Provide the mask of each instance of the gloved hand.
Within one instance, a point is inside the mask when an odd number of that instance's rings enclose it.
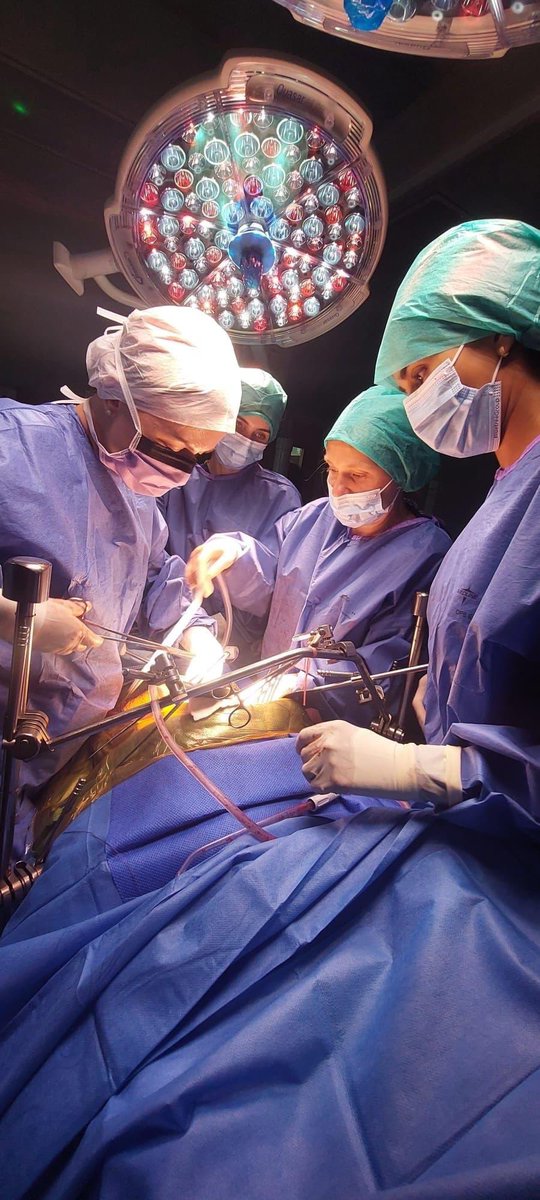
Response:
[[[297,748],[303,762],[303,773],[317,792],[338,791],[400,801],[411,807],[431,801],[438,807],[448,807],[462,800],[459,747],[406,744],[400,744],[343,721],[332,721],[306,728],[298,735]]]
[[[241,546],[236,540],[226,535],[214,535],[205,543],[193,551],[186,566],[185,579],[193,591],[201,588],[204,599],[211,595],[214,590],[212,580],[232,565],[241,554]]]
[[[206,626],[194,625],[187,628],[182,636],[182,645],[194,656],[185,673],[185,679],[193,684],[215,679],[221,676],[225,661],[224,649]]]
[[[33,644],[36,649],[44,653],[52,653],[66,655],[100,646],[104,639],[92,631],[81,619],[92,606],[84,600],[69,600],[49,598],[46,602],[37,606],[35,619]]]

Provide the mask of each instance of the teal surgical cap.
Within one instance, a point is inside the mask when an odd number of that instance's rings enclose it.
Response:
[[[527,224],[513,220],[492,219],[467,222],[449,230],[436,239],[419,254],[398,289],[383,336],[375,371],[376,382],[381,382],[405,367],[429,355],[479,339],[490,334],[512,334],[526,347],[540,350],[540,231]]]
[[[439,456],[416,436],[408,420],[403,403],[403,393],[392,384],[374,386],[363,392],[348,405],[332,427],[325,440],[325,446],[331,441],[342,441],[364,454],[380,467],[405,491],[414,492],[423,487],[438,472]]]
[[[267,421],[270,427],[270,441],[274,440],[277,435],[281,421],[287,402],[287,395],[279,382],[268,373],[260,369],[252,368],[240,368],[242,391],[239,415],[260,417]]]

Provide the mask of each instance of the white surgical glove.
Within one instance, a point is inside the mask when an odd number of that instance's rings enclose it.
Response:
[[[77,599],[62,599],[51,598],[37,606],[34,624],[33,648],[43,653],[67,655],[101,646],[104,640],[84,624],[82,619],[92,606],[89,602]],[[14,634],[16,609],[16,602],[6,599],[0,592],[0,639],[12,643]]]
[[[194,656],[187,669],[185,679],[193,684],[206,682],[221,677],[225,660],[224,649],[207,627],[198,625],[189,627],[184,633],[182,640],[182,646]]]
[[[183,647],[195,655],[184,675],[186,682],[194,686],[221,677],[225,661],[224,649],[206,626],[190,626],[184,633],[182,640]],[[195,720],[205,719],[220,708],[230,704],[230,700],[215,700],[209,695],[189,698],[189,711]]]
[[[104,639],[83,623],[82,619],[91,608],[91,604],[83,600],[50,598],[45,602],[36,606],[33,644],[35,649],[45,653],[64,655],[85,651],[102,645]]]
[[[208,541],[194,550],[191,555],[186,566],[185,579],[193,591],[201,589],[204,597],[209,597],[214,591],[212,580],[232,565],[242,553],[242,546],[238,541],[226,535],[213,535]]]
[[[461,748],[452,746],[400,744],[365,729],[358,728],[344,721],[332,721],[306,728],[298,735],[297,748],[303,762],[303,772],[316,791],[325,792],[331,790],[405,802],[411,807],[431,801],[438,807],[450,807],[463,799],[460,768]]]

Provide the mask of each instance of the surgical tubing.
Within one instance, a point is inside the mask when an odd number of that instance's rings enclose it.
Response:
[[[226,648],[229,643],[232,631],[233,621],[233,611],[228,588],[222,575],[218,575],[216,581],[221,592],[225,611],[226,628],[223,638],[222,645]]]
[[[243,829],[214,840],[192,851],[182,865],[177,873],[177,877],[186,872],[198,856],[209,850],[223,846],[243,835]],[[266,826],[288,818],[298,817],[314,811],[316,805],[309,799],[287,810],[283,810],[258,822],[259,827]]]
[[[191,774],[214,798],[222,806],[259,841],[265,841],[274,840],[274,836],[268,833],[252,820],[211,781],[200,768],[195,765],[188,756],[175,741],[168,729],[164,720],[158,700],[158,690],[152,683],[149,688],[152,714],[161,737],[168,748]]]
[[[164,637],[162,647],[169,652],[175,652],[174,648],[200,608],[203,600],[202,589],[197,589],[193,594],[193,599],[180,618]],[[225,610],[226,627],[222,643],[223,647],[227,646],[231,635],[233,618],[232,607],[227,586],[219,576],[217,581],[221,591]],[[141,674],[147,674],[153,667],[161,651],[157,649],[142,669]]]
[[[192,620],[199,608],[202,600],[202,590],[197,590],[193,595],[193,599],[177,622],[168,632],[163,640],[162,647],[168,649],[174,647],[181,637],[185,630]],[[162,650],[157,650],[142,668],[141,675],[146,674],[153,668]]]

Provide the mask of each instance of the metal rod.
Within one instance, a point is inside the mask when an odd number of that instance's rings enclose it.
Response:
[[[325,658],[331,661],[338,661],[345,656],[339,651],[305,647],[300,651],[287,651],[243,668],[239,668],[215,680],[188,688],[184,695],[172,698],[168,696],[160,700],[161,707],[165,707],[171,703],[207,695],[212,697],[216,691],[245,678],[249,678],[274,665],[291,665],[307,657],[314,658]],[[88,737],[131,720],[150,714],[151,706],[148,702],[76,730],[68,732],[50,740],[46,748],[52,750],[59,746],[82,737]],[[309,694],[343,686],[358,685],[364,683],[364,677],[359,675],[350,676],[344,674],[343,683],[325,685],[309,689]],[[413,668],[390,669],[371,676],[374,681],[408,673],[411,670],[418,672],[427,670],[427,664]]]
[[[50,750],[74,740],[91,736],[96,733],[109,729],[126,722],[135,720],[151,713],[151,703],[144,704],[106,718],[102,720],[65,733],[50,740],[46,748]],[[161,708],[176,703],[178,698],[173,698],[169,695],[159,700]],[[182,695],[179,700],[186,699]]]
[[[1,862],[0,877],[5,874],[9,865],[13,841],[16,799],[12,786],[13,755],[11,749],[4,748],[2,756],[2,763],[0,783],[0,827],[1,835],[0,858]]]
[[[367,663],[351,643],[341,643],[344,650],[349,652],[346,656],[353,662],[362,681],[363,688],[368,694],[371,701],[379,715],[380,730],[382,734],[385,729],[390,729],[392,725],[392,716],[387,706],[384,694],[380,696],[369,670]]]
[[[421,655],[425,635],[428,593],[424,591],[417,591],[413,610],[415,621],[413,634],[409,656],[409,667],[417,666]],[[410,675],[405,679],[398,715],[398,725],[403,727],[412,697],[412,691],[414,684],[414,676]]]
[[[175,701],[204,696],[212,696],[215,691],[225,688],[241,679],[248,678],[272,666],[283,664],[291,665],[295,662],[307,657],[315,657],[312,651],[304,649],[284,652],[252,665],[237,669],[217,679],[186,689],[185,694],[174,698]],[[100,721],[60,735],[50,740],[47,748],[52,750],[57,747],[79,738],[91,736],[95,733],[106,730],[129,720],[134,720],[151,713],[151,703],[146,703],[121,713],[115,714]],[[171,703],[171,696],[160,699],[160,706],[164,707]],[[334,652],[334,658],[343,658],[341,654]],[[326,657],[330,657],[330,652],[324,652]],[[319,652],[321,657],[323,652]]]
[[[253,664],[229,672],[219,680],[189,688],[188,696],[193,697],[209,694],[218,687],[222,687],[250,677],[278,665],[291,665],[307,657],[330,657],[330,652],[316,651],[309,647],[304,647],[300,649],[285,651]],[[341,658],[344,656],[334,651],[335,658]]]
[[[316,686],[309,689],[309,696],[319,693],[337,690],[341,688],[352,686],[358,687],[363,681],[363,677],[358,675],[354,676],[344,676],[342,680],[338,682]],[[398,668],[371,675],[374,682],[391,677],[412,674],[426,673],[427,668],[427,664],[422,664],[415,667]]]
[[[8,696],[4,720],[2,766],[0,780],[0,876],[4,875],[8,868],[13,844],[16,807],[16,795],[12,785],[13,747],[20,718],[25,714],[27,705],[33,634],[36,606],[48,598],[52,567],[50,563],[25,557],[17,557],[6,561],[3,570],[3,596],[17,602],[12,650]]]
[[[422,671],[426,672],[428,669],[428,663],[413,666],[409,666],[401,668],[391,668],[386,671],[371,674],[371,678],[376,682],[390,677],[405,676],[412,673],[416,674]],[[324,678],[349,683],[360,683],[363,678],[359,675],[354,675],[348,672],[328,671],[322,671],[321,674]]]

